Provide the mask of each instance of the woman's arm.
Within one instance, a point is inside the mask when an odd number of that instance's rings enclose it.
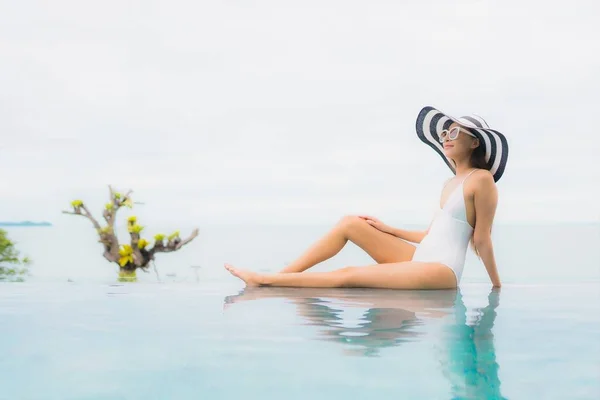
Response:
[[[378,219],[372,216],[364,215],[359,215],[359,218],[363,219],[372,226],[381,231],[392,235],[404,240],[415,243],[420,243],[429,230],[429,226],[426,231],[412,231],[395,228],[384,223]]]
[[[501,284],[497,269],[491,237],[491,229],[497,207],[498,195],[496,185],[491,174],[487,173],[485,174],[479,174],[474,194],[474,201],[476,220],[474,235],[474,244],[484,264],[491,281],[494,287],[501,287]]]
[[[399,238],[410,242],[417,243],[421,242],[428,232],[428,230],[422,231],[414,231],[406,230],[390,227],[390,231],[389,233]]]

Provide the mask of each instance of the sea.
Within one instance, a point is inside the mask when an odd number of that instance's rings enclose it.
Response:
[[[71,221],[48,227],[4,227],[23,255],[33,259],[24,283],[0,283],[0,399],[388,399],[600,399],[600,223],[496,224],[492,236],[503,288],[493,289],[482,262],[469,250],[460,288],[447,291],[403,291],[368,289],[247,288],[223,269],[225,263],[264,272],[280,270],[331,228],[325,225],[236,224],[201,226],[199,237],[177,252],[157,255],[155,266],[138,274],[138,283],[117,282],[117,267],[106,261],[92,229],[85,224]],[[313,268],[316,272],[347,266],[368,266],[374,261],[350,242],[338,255]],[[177,226],[185,237],[195,226]]]

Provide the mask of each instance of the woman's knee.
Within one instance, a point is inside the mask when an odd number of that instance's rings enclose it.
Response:
[[[357,227],[359,229],[362,227],[367,225],[367,222],[361,218],[357,216],[351,215],[347,215],[342,217],[338,223],[338,227],[345,232],[351,232],[356,231]]]

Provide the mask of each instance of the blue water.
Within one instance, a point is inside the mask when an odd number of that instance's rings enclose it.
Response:
[[[600,297],[597,285],[557,286],[509,286],[495,292],[486,285],[469,284],[457,291],[397,291],[354,289],[322,289],[264,288],[241,290],[236,284],[127,284],[118,286],[83,284],[24,284],[3,284],[0,293],[0,355],[1,399],[276,399],[387,398],[468,399],[594,399],[600,394],[600,306]]]
[[[159,259],[156,273],[140,274],[140,283],[116,284],[116,270],[102,259],[93,237],[67,227],[12,229],[8,232],[34,261],[26,283],[0,283],[0,400],[8,399],[299,399],[595,399],[600,398],[600,261],[598,225],[576,226],[498,226],[494,232],[500,273],[504,283],[502,290],[492,290],[481,263],[470,255],[459,291],[400,291],[353,289],[244,288],[242,283],[225,273],[221,267],[224,260],[259,270],[277,270],[311,242],[324,228],[223,227],[210,230],[186,250]],[[325,270],[349,264],[362,265],[371,262],[358,248],[350,247],[316,269]]]

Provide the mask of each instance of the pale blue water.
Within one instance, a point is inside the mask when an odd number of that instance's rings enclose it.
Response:
[[[141,284],[118,286],[83,284],[4,284],[0,292],[0,355],[1,399],[284,399],[378,398],[427,399],[471,398],[476,399],[597,399],[599,393],[600,328],[599,297],[597,285],[557,286],[517,286],[503,288],[500,293],[491,292],[486,285],[466,285],[461,291],[419,292],[397,292],[370,290],[278,289],[261,288],[242,292],[233,284],[214,285],[182,284]]]
[[[63,227],[8,230],[36,262],[27,283],[0,284],[0,399],[327,399],[338,398],[361,399],[591,399],[600,398],[600,266],[598,225],[533,227],[496,227],[495,236],[500,271],[505,284],[501,291],[492,291],[481,265],[470,257],[460,291],[394,291],[355,289],[294,289],[264,288],[244,290],[242,284],[220,270],[223,260],[258,269],[275,270],[295,256],[323,228],[247,227],[214,228],[194,246],[159,262],[160,283],[154,273],[141,275],[142,283],[114,285],[115,271],[102,258],[91,238]],[[350,247],[318,270],[370,262],[358,250]],[[189,265],[202,265],[197,277]]]

